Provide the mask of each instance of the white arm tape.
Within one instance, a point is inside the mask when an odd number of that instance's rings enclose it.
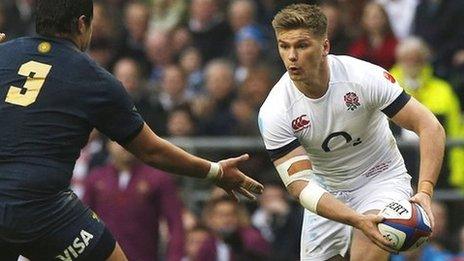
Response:
[[[219,163],[215,162],[211,162],[210,168],[209,171],[206,176],[206,179],[211,180],[216,180],[218,177],[221,168]]]
[[[298,156],[288,159],[287,161],[283,162],[277,166],[276,167],[277,170],[281,179],[286,187],[291,183],[297,180],[300,180],[309,181],[312,174],[312,171],[309,169],[303,170],[298,172],[291,175],[288,174],[288,171],[292,164],[299,161],[305,160],[310,161],[309,157],[305,155],[300,155],[302,156]]]
[[[300,204],[307,209],[317,214],[317,205],[319,201],[323,194],[327,191],[321,187],[313,180],[314,181],[310,181],[300,193],[299,198]]]

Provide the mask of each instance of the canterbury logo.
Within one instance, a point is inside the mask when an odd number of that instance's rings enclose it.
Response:
[[[292,127],[295,133],[296,132],[300,131],[310,126],[310,122],[308,118],[307,120],[307,114],[306,116],[305,114],[298,117],[292,121]]]

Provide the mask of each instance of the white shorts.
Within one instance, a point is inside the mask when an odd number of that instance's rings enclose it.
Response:
[[[338,254],[345,256],[350,244],[351,238],[352,227],[347,225],[330,220],[317,215],[305,209],[302,230],[300,255],[302,260],[314,261],[319,260],[326,260]],[[359,213],[364,213],[369,210],[381,210],[390,202],[394,200],[406,199],[407,201],[412,195],[411,178],[409,174],[405,174],[387,179],[373,178],[360,188],[349,191],[339,191],[331,192],[333,195]]]

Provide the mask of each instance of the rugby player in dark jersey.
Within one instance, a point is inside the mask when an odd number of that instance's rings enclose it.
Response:
[[[90,59],[84,52],[88,47],[92,32],[91,27],[93,8],[93,0],[37,0],[36,32],[40,36],[20,38],[0,44],[0,260],[16,260],[20,254],[32,260],[126,260],[123,252],[97,215],[84,205],[69,188],[73,167],[82,147],[86,144],[90,131],[95,128],[123,146],[144,162],[154,167],[184,176],[210,179],[234,197],[238,192],[253,199],[252,193],[262,193],[262,185],[242,173],[237,167],[240,162],[247,159],[248,155],[213,162],[191,155],[157,136],[143,121],[120,82]],[[4,36],[0,34],[0,42]]]

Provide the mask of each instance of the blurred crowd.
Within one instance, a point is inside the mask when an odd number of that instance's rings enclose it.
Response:
[[[292,2],[318,3],[328,18],[328,35],[331,42],[331,53],[351,55],[381,66],[390,72],[406,91],[427,106],[444,125],[449,139],[464,138],[461,105],[464,99],[464,0],[322,0],[318,1],[258,0],[94,0],[93,36],[88,54],[121,81],[147,123],[158,135],[166,137],[258,136],[257,112],[273,85],[285,71],[279,59],[270,22],[277,11]],[[244,166],[246,172],[268,185],[258,202],[236,203],[215,190],[192,208],[181,182],[165,173],[143,166],[118,146],[94,132],[76,164],[73,185],[76,192],[102,217],[132,260],[153,260],[153,256],[162,256],[161,260],[295,260],[298,256],[300,226],[302,209],[288,197],[264,152],[252,153],[252,160]],[[437,203],[437,211],[444,218],[436,218],[440,224],[430,244],[422,251],[410,256],[395,256],[401,260],[414,260],[422,255],[422,260],[464,260],[464,234],[463,223],[462,202]],[[34,0],[0,0],[0,32],[5,32],[11,38],[34,34]],[[449,146],[438,188],[464,188],[464,148]],[[418,155],[416,147],[403,147],[402,151],[411,174],[417,181]],[[393,125],[392,130],[399,139],[415,142],[418,137]],[[212,160],[229,152],[210,152]],[[426,259],[436,255],[443,259]]]

